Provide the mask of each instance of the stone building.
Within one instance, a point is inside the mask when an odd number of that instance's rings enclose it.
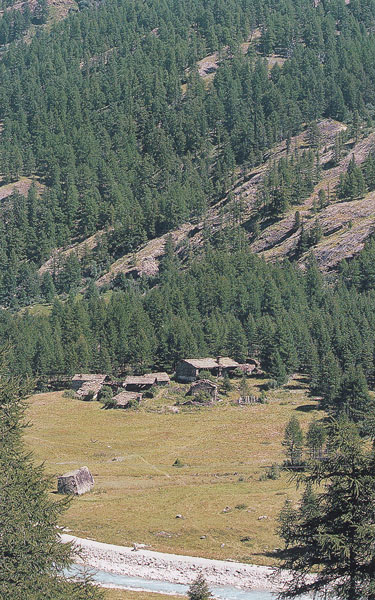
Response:
[[[177,365],[176,370],[176,380],[184,383],[188,382],[192,382],[200,378],[200,371],[208,371],[215,376],[221,376],[235,370],[239,365],[239,363],[228,357],[217,357],[219,358],[185,359],[181,360]]]
[[[150,388],[155,385],[157,380],[155,375],[147,374],[148,375],[132,376],[127,376],[122,386],[128,391],[137,391],[146,390]]]
[[[101,374],[76,374],[72,379],[71,386],[73,390],[77,393],[77,395],[84,399],[90,399],[95,400],[97,397],[100,390],[104,384],[107,378],[107,375]]]
[[[127,376],[122,386],[127,390],[130,391],[137,391],[146,390],[155,385],[168,385],[170,381],[169,375],[165,372],[158,372],[154,373],[148,373],[143,375],[135,376]]]
[[[204,380],[199,380],[193,383],[187,393],[187,395],[191,396],[199,401],[199,397],[207,397],[211,403],[215,402],[218,398],[217,387],[214,383],[206,379],[202,379]]]
[[[94,480],[87,466],[84,466],[74,471],[68,472],[58,478],[57,486],[57,490],[59,494],[81,495],[91,490],[94,484]]]
[[[165,372],[155,372],[157,373],[152,373],[149,375],[154,376],[155,376],[156,380],[156,385],[162,386],[169,385],[170,383],[170,379],[169,375]]]
[[[114,408],[120,408],[124,409],[129,408],[135,404],[139,403],[142,399],[142,394],[137,392],[122,391],[115,395],[112,400]]]

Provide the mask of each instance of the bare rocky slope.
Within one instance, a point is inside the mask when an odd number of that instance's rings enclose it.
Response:
[[[344,202],[336,199],[335,190],[341,174],[345,172],[353,154],[357,164],[361,164],[368,154],[375,149],[375,133],[366,134],[356,143],[351,139],[346,144],[343,158],[338,166],[331,167],[335,139],[338,133],[346,128],[343,124],[333,120],[324,120],[319,125],[321,140],[320,161],[323,172],[321,179],[310,196],[297,206],[293,206],[274,223],[265,227],[255,241],[250,233],[246,231],[246,224],[258,213],[257,196],[259,188],[272,162],[286,155],[286,146],[285,142],[276,147],[262,166],[238,176],[237,180],[226,197],[215,205],[211,207],[203,220],[197,223],[186,223],[171,233],[178,253],[185,255],[187,246],[193,253],[198,253],[203,244],[205,231],[209,230],[212,235],[222,229],[233,226],[232,216],[236,203],[241,202],[241,221],[252,251],[262,256],[268,261],[284,260],[293,256],[301,231],[295,229],[295,211],[299,211],[307,233],[319,221],[323,235],[319,243],[309,250],[313,251],[322,270],[327,271],[335,269],[340,261],[351,258],[362,249],[366,240],[375,231],[375,191],[358,200]],[[140,274],[152,275],[157,273],[159,260],[163,253],[167,235],[147,242],[137,253],[122,257],[112,264],[108,272],[97,281],[99,285],[108,284],[119,272],[128,273],[135,270]],[[330,190],[329,204],[323,210],[316,212],[319,189]],[[302,149],[306,147],[306,133],[292,138],[291,147]],[[303,267],[308,253],[299,258],[299,264]]]
[[[300,229],[295,230],[295,214],[298,209],[307,233],[318,221],[323,235],[319,242],[298,259],[298,263],[303,267],[308,254],[313,251],[322,270],[331,271],[344,259],[349,259],[362,250],[367,239],[375,230],[375,192],[370,192],[360,199],[351,201],[337,200],[335,189],[342,173],[346,172],[350,159],[354,156],[357,164],[361,164],[371,151],[375,149],[375,132],[363,132],[358,141],[348,140],[344,146],[343,158],[337,166],[332,166],[335,139],[338,133],[345,130],[346,126],[339,122],[331,120],[323,120],[318,124],[320,132],[320,161],[322,176],[310,196],[299,204],[292,207],[271,224],[260,223],[260,232],[256,239],[247,226],[258,214],[257,199],[261,184],[271,164],[287,154],[285,141],[276,146],[269,154],[262,165],[249,171],[237,172],[233,175],[234,182],[226,196],[210,208],[202,221],[185,223],[170,233],[149,241],[135,252],[124,255],[111,264],[109,270],[97,280],[98,286],[108,285],[119,273],[151,276],[157,274],[167,237],[171,235],[178,253],[183,258],[189,253],[199,254],[207,231],[212,235],[234,225],[233,216],[240,202],[240,224],[243,228],[251,250],[260,255],[267,261],[281,261],[292,258],[301,233]],[[103,230],[81,242],[55,250],[49,260],[41,266],[40,272],[53,271],[60,260],[73,252],[79,257],[93,249],[108,231]],[[291,139],[291,150],[308,148],[306,131]],[[16,188],[25,193],[30,185],[28,181],[22,185],[14,184],[0,189],[2,200]],[[323,210],[315,211],[321,188],[329,193],[329,203]]]

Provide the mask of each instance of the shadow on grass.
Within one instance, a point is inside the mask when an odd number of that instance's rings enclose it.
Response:
[[[304,391],[306,390],[306,386],[301,383],[301,385],[296,384],[296,382],[293,383],[284,385],[283,384],[283,389],[292,390],[299,390]]]
[[[275,548],[277,549],[273,550],[255,553],[254,554],[253,556],[265,557],[274,559],[279,560],[283,559],[285,556],[285,550],[284,550],[280,548]]]
[[[318,406],[315,404],[305,404],[307,405],[298,406],[296,409],[296,411],[307,413],[316,410],[318,410]]]

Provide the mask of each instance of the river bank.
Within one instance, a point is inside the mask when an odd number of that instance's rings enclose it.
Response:
[[[252,565],[237,562],[225,561],[157,552],[141,548],[137,550],[133,548],[108,544],[64,534],[60,536],[63,542],[73,542],[79,550],[80,557],[76,560],[101,571],[160,581],[188,585],[196,578],[199,573],[203,573],[207,583],[211,586],[232,586],[246,590],[259,590],[273,592],[277,592],[288,577],[288,572],[277,572],[271,567]]]

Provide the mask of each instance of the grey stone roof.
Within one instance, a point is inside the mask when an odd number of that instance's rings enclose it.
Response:
[[[184,359],[184,363],[185,362],[191,365],[195,368],[200,369],[204,369],[211,370],[209,369],[219,368],[219,364],[218,363],[215,359],[211,358],[203,358],[201,359]]]

